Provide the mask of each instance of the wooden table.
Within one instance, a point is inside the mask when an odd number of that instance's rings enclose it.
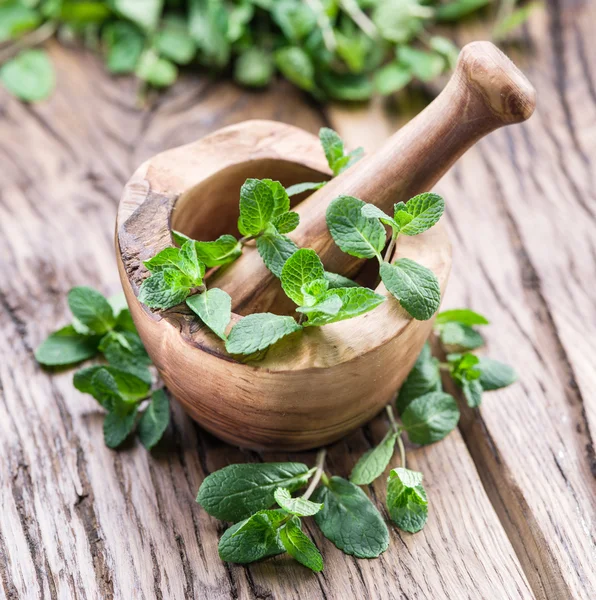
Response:
[[[173,404],[173,421],[163,442],[150,454],[137,444],[115,453],[102,442],[101,417],[94,400],[75,391],[71,371],[51,376],[36,365],[32,351],[48,333],[69,320],[65,294],[72,285],[93,285],[106,294],[119,291],[112,240],[116,206],[123,183],[141,161],[161,150],[193,140],[227,124],[254,117],[278,119],[315,131],[324,123],[337,127],[349,143],[375,147],[398,123],[375,103],[367,110],[321,109],[283,83],[262,94],[243,91],[232,85],[189,75],[144,111],[136,110],[134,82],[109,78],[94,56],[54,46],[50,49],[58,71],[58,90],[49,102],[27,107],[0,91],[0,473],[0,597],[13,599],[62,598],[208,598],[329,598],[480,599],[533,598],[560,600],[596,598],[596,459],[593,442],[596,425],[596,217],[594,157],[596,153],[596,55],[592,50],[596,19],[595,3],[552,0],[547,11],[536,12],[524,34],[532,49],[521,64],[539,91],[539,108],[528,124],[496,132],[463,157],[436,188],[447,200],[447,219],[454,244],[454,269],[444,306],[469,306],[491,316],[487,332],[489,355],[513,363],[522,375],[519,384],[487,396],[479,412],[464,411],[460,428],[439,444],[409,451],[411,467],[423,471],[432,507],[425,531],[413,536],[391,528],[391,548],[377,560],[357,560],[343,554],[309,525],[308,529],[324,556],[326,569],[317,576],[284,557],[245,567],[225,564],[217,558],[217,541],[224,528],[195,504],[196,491],[207,473],[233,462],[285,459],[286,455],[261,455],[227,446],[202,431]],[[329,470],[346,476],[359,455],[382,437],[387,425],[379,418],[330,449]],[[370,487],[371,497],[382,507],[383,482]],[[299,457],[310,464],[314,452]]]

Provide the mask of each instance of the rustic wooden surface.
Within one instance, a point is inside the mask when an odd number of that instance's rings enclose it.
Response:
[[[436,188],[448,199],[447,222],[455,245],[454,268],[446,299],[448,306],[468,305],[492,317],[487,333],[490,356],[515,363],[522,376],[519,384],[488,396],[474,419],[467,413],[458,431],[439,444],[409,452],[411,466],[424,471],[431,504],[429,523],[422,533],[413,536],[391,529],[391,548],[378,560],[364,561],[345,556],[309,526],[327,566],[318,576],[282,557],[248,567],[221,564],[215,548],[223,526],[198,508],[193,498],[205,474],[232,462],[286,458],[237,450],[204,433],[175,405],[173,422],[162,444],[150,454],[138,445],[116,453],[103,447],[100,416],[93,400],[72,389],[71,372],[47,374],[34,363],[32,351],[48,332],[67,321],[65,294],[72,285],[87,284],[113,294],[119,287],[112,247],[115,212],[122,185],[140,163],[162,149],[187,142],[227,124],[254,117],[276,118],[315,131],[324,123],[336,124],[347,139],[366,134],[370,149],[396,125],[387,117],[370,122],[370,113],[334,110],[325,114],[283,84],[263,94],[245,93],[232,85],[189,77],[159,98],[149,111],[136,111],[133,83],[109,79],[94,57],[54,47],[51,51],[58,67],[58,91],[49,102],[28,108],[0,92],[0,507],[0,598],[431,598],[540,598],[561,600],[596,597],[596,463],[593,444],[596,410],[594,275],[596,271],[594,177],[592,162],[596,149],[596,56],[589,50],[596,20],[595,5],[553,1],[545,13],[536,13],[523,36],[533,49],[524,68],[540,94],[538,112],[528,124],[497,132],[467,154]],[[383,436],[387,424],[380,418],[331,448],[328,470],[346,475],[359,454]],[[380,505],[382,482],[370,490]],[[304,453],[300,459],[311,463],[314,453]]]

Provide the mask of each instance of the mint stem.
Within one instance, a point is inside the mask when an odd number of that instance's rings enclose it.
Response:
[[[390,262],[393,251],[395,247],[396,241],[399,234],[399,233],[394,231],[390,242],[387,248],[384,258],[384,262]]]
[[[386,411],[388,415],[390,422],[391,426],[395,433],[399,435],[400,431],[400,430],[396,422],[393,411],[392,407],[390,404],[386,406]]]
[[[401,466],[405,469],[406,467],[406,454],[404,444],[401,435],[399,435],[397,439],[399,449],[400,453]]]
[[[251,236],[245,236],[240,239],[239,242],[241,245],[245,245],[248,242],[253,240],[258,236],[253,235]]]
[[[398,435],[397,439],[398,447],[399,447],[401,464],[403,468],[406,468],[406,458],[405,449],[401,435],[401,431],[395,419],[392,406],[387,404],[386,409],[393,431]]]
[[[326,449],[321,449],[317,455],[316,464],[316,471],[314,476],[305,492],[302,497],[303,499],[308,500],[312,494],[319,483],[323,474],[323,468],[326,455]]]
[[[372,20],[361,10],[356,0],[340,0],[340,6],[345,10],[360,29],[372,39],[376,39],[378,36],[378,32],[376,27]]]
[[[317,23],[321,31],[325,47],[330,53],[335,53],[337,44],[334,32],[329,18],[321,1],[322,0],[306,0],[306,4],[308,4],[317,17]]]

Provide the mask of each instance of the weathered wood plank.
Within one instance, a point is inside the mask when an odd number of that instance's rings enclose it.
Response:
[[[454,244],[454,267],[445,306],[471,306],[489,316],[493,324],[487,331],[489,354],[515,365],[522,378],[516,386],[488,395],[479,413],[466,410],[460,427],[489,495],[514,546],[535,594],[543,599],[592,598],[596,596],[596,479],[594,440],[596,424],[596,378],[591,357],[595,351],[596,317],[592,280],[596,269],[594,242],[596,230],[593,157],[596,149],[595,121],[596,113],[596,60],[584,50],[593,32],[596,13],[593,4],[551,3],[547,13],[535,13],[525,39],[535,49],[531,60],[526,60],[525,72],[538,90],[538,111],[527,124],[499,131],[470,151],[436,188],[447,199],[447,217]],[[334,111],[331,122],[342,123],[346,111]],[[384,115],[386,131],[398,125]],[[366,132],[365,116],[360,128]],[[375,116],[374,128],[381,129]]]

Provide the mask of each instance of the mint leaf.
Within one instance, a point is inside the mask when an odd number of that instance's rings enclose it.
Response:
[[[380,257],[380,253],[386,243],[386,232],[382,224],[375,218],[366,217],[362,215],[362,208],[366,205],[363,201],[351,196],[339,196],[330,203],[326,213],[327,226],[335,242],[342,251],[359,258],[369,258]]]
[[[277,277],[281,277],[281,273],[284,265],[288,258],[294,254],[298,249],[295,243],[286,236],[273,232],[269,232],[262,235],[257,238],[256,243],[257,249],[266,267]]]
[[[399,391],[397,401],[397,411],[401,415],[407,407],[413,400],[430,392],[442,391],[442,385],[438,359],[432,356],[430,345],[426,342],[422,350],[415,363]]]
[[[198,260],[208,267],[220,266],[232,262],[242,254],[242,246],[234,236],[226,234],[221,236],[215,241],[200,242],[196,241],[194,243]]]
[[[305,298],[307,305],[311,306],[315,304],[318,300],[322,299],[329,288],[329,283],[327,279],[323,278],[319,278],[312,281],[301,288]]]
[[[197,249],[197,242],[192,241],[188,241],[183,244],[179,251],[180,255],[180,260],[179,269],[191,279],[193,286],[199,286],[203,283],[203,279],[206,269],[206,265],[199,260]]]
[[[38,12],[24,3],[17,1],[8,1],[0,4],[0,43],[6,42],[37,26],[41,19]]]
[[[392,264],[385,262],[381,264],[380,271],[381,279],[388,290],[400,303],[405,310],[413,317],[418,320],[427,320],[431,318],[439,307],[441,299],[441,292],[437,278],[431,270],[407,258],[402,258],[397,260]]]
[[[225,341],[226,337],[225,331],[231,319],[231,297],[224,291],[217,288],[213,288],[201,294],[195,295],[187,298],[186,303],[216,335]]]
[[[178,270],[172,269],[165,269],[154,274],[144,280],[139,289],[138,300],[150,308],[157,308],[166,309],[177,305],[184,301],[189,294],[192,288],[193,282],[185,274]]]
[[[343,303],[340,297],[335,294],[331,294],[331,295],[312,305],[303,306],[296,309],[296,311],[308,315],[314,314],[321,318],[326,317],[332,317],[337,315],[341,308]]]
[[[152,273],[156,273],[168,269],[181,269],[183,263],[179,248],[167,247],[151,258],[143,263],[146,268]]]
[[[277,488],[282,487],[292,492],[298,489],[306,484],[310,476],[308,467],[301,463],[287,462],[285,463],[254,463],[229,465],[207,476],[200,487],[196,500],[209,514],[219,519],[236,522],[246,518],[256,511],[268,508],[273,505],[275,500],[274,495]]]
[[[320,182],[307,182],[295,184],[285,189],[289,197],[300,194],[306,191],[314,191],[319,189],[323,187],[327,182],[324,181]]]
[[[348,288],[335,288],[328,291],[320,300],[321,304],[331,297],[336,295],[341,300],[342,304],[338,312],[334,314],[329,314],[329,312],[312,310],[308,310],[308,320],[303,326],[320,326],[331,323],[356,317],[372,310],[386,300],[385,296],[377,294],[372,290],[362,287],[352,287]],[[302,308],[301,312],[307,312]],[[311,308],[316,309],[317,305]]]
[[[322,505],[300,497],[292,498],[290,492],[285,488],[276,488],[274,495],[275,501],[281,508],[290,513],[299,517],[312,516],[321,510]]]
[[[243,236],[252,236],[257,235],[263,231],[272,218],[275,206],[274,197],[270,187],[266,182],[256,179],[247,179],[241,188],[240,193],[240,214],[238,222],[238,229]]]
[[[275,55],[276,66],[286,79],[300,88],[309,91],[313,91],[316,87],[314,79],[315,75],[315,70],[313,62],[307,53],[302,48],[295,46],[283,48],[277,51]]]
[[[173,240],[176,245],[181,247],[187,241],[194,241],[193,239],[188,236],[180,232],[173,230],[171,230],[171,235]]]
[[[261,511],[229,528],[223,535],[219,543],[218,550],[220,558],[225,561],[242,564],[254,562],[270,556],[282,553],[286,550],[280,540],[278,531],[279,515],[274,511]]]
[[[73,385],[77,390],[91,395],[106,409],[110,411],[115,401],[121,400],[127,403],[134,403],[144,398],[149,394],[150,384],[135,375],[110,366],[96,365],[78,370],[73,377]]]
[[[299,249],[288,258],[283,267],[281,274],[281,284],[284,291],[290,299],[300,306],[306,304],[305,294],[302,287],[316,280],[324,278],[324,269],[320,259],[314,250],[308,249]]]
[[[120,15],[133,22],[144,30],[150,32],[156,29],[163,6],[163,0],[146,0],[140,4],[137,0],[113,0],[112,4],[115,11]]]
[[[106,60],[106,66],[111,73],[118,74],[133,73],[143,50],[144,42],[144,37],[137,27],[130,23],[123,21],[113,23],[107,24],[102,30],[102,42],[107,51]]]
[[[148,355],[140,338],[137,333],[125,331],[120,332],[112,331],[105,335],[100,342],[100,348],[110,365],[122,371],[130,372],[150,385],[152,379],[151,374],[148,368],[151,364],[151,360]]]
[[[279,536],[286,551],[294,558],[303,565],[315,572],[320,572],[323,568],[323,558],[314,544],[301,530],[299,526],[299,521],[292,519],[283,526],[279,531]]]
[[[410,46],[403,45],[397,48],[397,55],[398,61],[408,69],[414,77],[424,82],[430,82],[441,74],[447,66],[445,58],[440,53],[424,51]]]
[[[104,420],[103,428],[105,445],[111,448],[115,448],[122,444],[134,429],[138,410],[138,405],[131,406],[130,412],[120,412],[112,411],[107,414]]]
[[[226,350],[231,354],[250,354],[265,349],[284,337],[301,329],[300,325],[290,316],[282,316],[269,313],[256,313],[244,317],[236,323],[230,332],[226,344]]]
[[[68,294],[68,303],[71,311],[76,319],[93,332],[99,334],[105,333],[113,328],[115,324],[115,317],[112,308],[107,300],[102,294],[91,288],[82,286],[71,288]]]
[[[271,217],[272,221],[285,214],[290,210],[290,201],[287,192],[283,186],[279,181],[274,181],[269,179],[260,180],[267,185],[271,191],[273,196],[274,206]]]
[[[508,365],[498,361],[485,357],[480,357],[479,361],[476,367],[481,373],[479,380],[483,390],[487,391],[499,389],[507,386],[517,381],[518,377],[514,369]]]
[[[482,315],[469,309],[450,309],[452,310],[443,311],[437,314],[435,321],[435,325],[442,325],[448,323],[456,323],[469,326],[489,324],[489,321]]]
[[[54,70],[48,55],[45,50],[35,49],[22,50],[16,57],[5,62],[0,68],[0,82],[16,97],[27,102],[34,102],[46,99],[51,93],[55,84]]]
[[[387,506],[391,518],[399,528],[410,533],[415,533],[421,530],[426,523],[428,516],[428,502],[426,492],[421,484],[423,477],[421,473],[402,468],[391,469],[388,480],[387,493]]]
[[[479,407],[482,402],[482,397],[483,387],[481,383],[478,379],[473,379],[463,378],[461,381],[462,390],[467,403],[471,408]]]
[[[187,24],[185,19],[176,15],[167,15],[163,20],[162,27],[155,37],[155,46],[160,55],[180,65],[186,65],[193,59],[196,52],[195,44],[188,31]]]
[[[380,514],[366,494],[356,485],[340,477],[335,476],[330,478],[328,486],[324,485],[316,489],[313,495],[313,501],[324,504],[323,508],[314,517],[316,522],[323,534],[341,550],[348,554],[361,558],[373,558],[378,556],[387,549],[389,542],[389,532]]]
[[[283,214],[278,217],[273,221],[273,225],[277,230],[281,234],[289,233],[297,228],[299,224],[300,220],[298,213],[290,211]]]
[[[360,285],[354,281],[348,278],[338,274],[326,271],[325,272],[324,277],[329,283],[329,288],[331,289],[349,287],[360,287]]]
[[[374,218],[378,219],[383,223],[391,227],[395,230],[399,230],[399,227],[395,220],[373,204],[366,203],[361,210],[362,215],[367,218]]]
[[[93,357],[97,354],[98,350],[99,338],[95,336],[82,335],[77,332],[72,325],[68,325],[52,333],[46,339],[35,351],[35,358],[41,364],[47,366],[64,366],[74,364]]]
[[[344,143],[340,136],[333,130],[326,127],[322,127],[319,132],[319,138],[325,154],[328,164],[334,175],[338,175],[339,171],[336,171],[336,165],[344,156]]]
[[[374,77],[375,87],[378,93],[384,96],[392,94],[400,90],[410,83],[412,79],[412,75],[409,68],[401,65],[397,60],[376,70]]]
[[[460,414],[455,400],[451,395],[441,392],[431,392],[412,401],[407,407],[401,416],[402,422],[411,442],[424,445],[441,440],[457,426]]]
[[[276,0],[271,6],[271,17],[280,28],[284,34],[286,38],[292,42],[298,42],[313,30],[317,22],[316,16],[308,4],[304,4],[299,0]]]
[[[178,70],[175,64],[168,60],[159,56],[151,47],[142,53],[138,61],[135,69],[135,73],[137,77],[155,87],[167,87],[173,84],[176,80],[178,76]]]
[[[438,6],[436,10],[436,16],[439,21],[448,22],[457,21],[470,14],[489,4],[491,0],[455,0]]]
[[[454,322],[450,322],[439,326],[438,328],[441,341],[449,352],[454,352],[464,350],[472,350],[480,347],[484,345],[484,340],[481,334],[473,329],[472,327]]]
[[[170,421],[170,407],[168,398],[163,388],[152,392],[151,400],[149,404],[142,414],[138,424],[138,428],[137,432],[140,440],[144,447],[149,450],[155,446],[162,437]]]
[[[413,218],[400,228],[400,233],[409,236],[417,235],[429,229],[439,221],[444,211],[444,201],[442,197],[436,194],[430,193],[423,193],[412,198],[405,204],[405,212]]]
[[[251,47],[241,52],[236,60],[234,67],[234,79],[243,86],[259,88],[268,85],[272,78],[274,73],[274,66],[271,54],[259,48]]]
[[[391,431],[389,431],[379,445],[369,450],[361,457],[352,470],[350,477],[351,482],[358,485],[367,485],[371,483],[381,475],[385,470],[393,455],[394,449],[398,434]]]

